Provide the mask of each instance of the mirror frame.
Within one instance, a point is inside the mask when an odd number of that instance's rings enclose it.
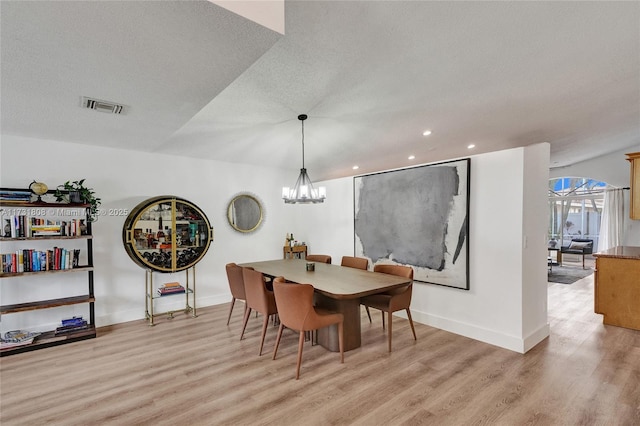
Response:
[[[228,205],[226,214],[229,225],[235,230],[242,233],[249,233],[257,230],[261,226],[264,221],[264,207],[262,202],[255,196],[251,194],[247,193],[239,193],[232,198]],[[231,214],[235,201],[242,198],[247,198],[253,200],[258,206],[260,214],[257,223],[252,228],[248,229],[239,228],[232,220]]]

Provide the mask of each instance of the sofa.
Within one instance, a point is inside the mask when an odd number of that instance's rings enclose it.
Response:
[[[568,246],[562,246],[560,250],[562,254],[571,254],[578,255],[582,256],[582,264],[583,270],[585,267],[585,255],[589,255],[593,253],[593,239],[572,239]]]

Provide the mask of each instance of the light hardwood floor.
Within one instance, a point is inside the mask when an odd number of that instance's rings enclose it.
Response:
[[[371,326],[363,314],[362,348],[345,353],[345,364],[339,364],[339,355],[306,343],[300,380],[294,380],[298,336],[290,330],[283,335],[277,361],[270,360],[277,329],[270,326],[265,344],[267,354],[257,357],[261,320],[251,317],[245,339],[239,342],[242,309],[237,304],[230,326],[225,326],[228,304],[200,309],[195,319],[178,314],[174,320],[159,319],[155,328],[140,321],[100,328],[97,339],[1,358],[1,425],[261,425],[386,425],[409,424],[455,425],[640,425],[640,331],[602,325],[602,317],[593,313],[593,276],[571,285],[549,284],[549,319],[552,335],[528,353],[523,355],[416,323],[418,342],[413,341],[407,320],[394,318],[394,351],[389,355],[378,311]]]

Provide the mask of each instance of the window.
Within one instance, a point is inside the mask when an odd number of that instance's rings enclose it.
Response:
[[[557,241],[557,246],[565,246],[569,244],[572,238],[584,238],[594,240],[593,252],[597,251],[599,230],[604,200],[604,193],[608,186],[606,183],[588,178],[573,178],[566,177],[549,180],[549,226],[548,230],[550,245],[553,240]]]

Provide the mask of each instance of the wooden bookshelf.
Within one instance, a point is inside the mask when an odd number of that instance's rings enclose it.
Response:
[[[19,253],[30,251],[43,253],[43,257],[34,256],[33,264],[29,262],[13,262],[9,272],[3,268],[0,278],[19,281],[34,279],[32,277],[53,274],[63,274],[55,279],[63,285],[68,281],[65,274],[74,273],[85,273],[87,278],[86,294],[50,299],[37,300],[38,293],[31,295],[35,300],[24,303],[7,303],[0,306],[0,314],[4,315],[22,313],[26,316],[31,311],[83,304],[88,304],[89,316],[86,320],[86,328],[66,332],[56,335],[56,330],[44,331],[30,343],[11,347],[0,348],[0,357],[96,337],[95,320],[95,311],[93,253],[93,241],[89,212],[90,204],[70,204],[5,200],[0,200],[0,213],[2,226],[0,239],[3,253],[17,258]],[[86,249],[86,264],[74,267],[68,267],[74,261],[62,262],[66,267],[50,262],[49,249],[43,250],[32,248],[36,241],[53,243],[60,241],[79,240]],[[36,226],[50,226],[60,227],[60,233],[65,235],[48,235],[30,236],[36,232]],[[68,254],[79,249],[77,241],[73,248],[64,248]],[[3,302],[11,302],[9,292],[3,294]],[[37,329],[38,324],[28,324],[25,329]],[[8,235],[4,228],[7,223],[13,227]],[[20,233],[16,232],[19,224],[21,229]],[[57,269],[51,269],[53,264]],[[7,330],[3,328],[2,335]],[[26,270],[31,268],[40,270]],[[72,209],[80,211],[68,211]]]

